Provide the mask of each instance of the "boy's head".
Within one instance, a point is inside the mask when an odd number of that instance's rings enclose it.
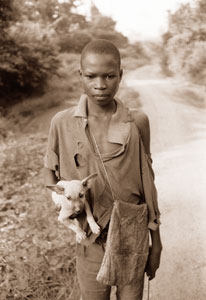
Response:
[[[86,45],[83,50],[81,56],[81,66],[86,55],[91,54],[99,54],[112,55],[116,61],[120,69],[121,63],[120,53],[119,51],[115,45],[111,42],[107,40],[103,39],[95,39],[97,40],[93,40]]]
[[[82,52],[81,59],[81,65],[80,74],[84,90],[90,100],[94,103],[101,106],[107,106],[113,99],[118,89],[122,76],[122,71],[120,68],[121,63],[120,60],[120,55],[119,51],[114,44],[109,41],[101,39],[97,39],[90,42],[86,45]]]

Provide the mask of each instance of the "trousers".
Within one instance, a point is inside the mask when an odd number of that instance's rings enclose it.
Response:
[[[98,243],[94,243],[86,247],[82,245],[78,244],[77,249],[76,268],[78,281],[79,283],[82,300],[110,300],[111,286],[104,285],[97,281],[96,278],[101,265],[105,250],[104,243],[96,244]],[[117,286],[116,293],[116,300],[142,300],[144,283],[144,277],[138,281],[138,284],[132,285],[121,286]]]

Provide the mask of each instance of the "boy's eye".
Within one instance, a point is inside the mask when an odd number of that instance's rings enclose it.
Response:
[[[85,77],[89,79],[93,79],[94,77],[94,75],[85,75]]]
[[[81,199],[84,195],[85,194],[81,192],[80,194],[79,192],[79,196]]]
[[[106,79],[111,79],[115,78],[115,75],[108,75],[107,74]]]

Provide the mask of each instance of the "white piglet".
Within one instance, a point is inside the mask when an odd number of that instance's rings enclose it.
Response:
[[[92,174],[81,181],[79,180],[64,181],[60,181],[55,185],[46,185],[52,192],[52,198],[55,203],[60,209],[58,220],[62,223],[68,228],[72,230],[76,233],[76,241],[80,243],[84,239],[86,238],[86,233],[81,229],[80,224],[76,216],[78,215],[85,209],[87,220],[92,232],[96,234],[100,233],[100,228],[94,219],[93,215],[92,215],[90,207],[86,199],[86,192],[91,186],[94,180],[98,175],[96,174]]]

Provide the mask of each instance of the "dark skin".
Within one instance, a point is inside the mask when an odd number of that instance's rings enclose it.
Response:
[[[112,114],[114,114],[116,110],[116,104],[114,97],[119,87],[123,72],[120,68],[118,60],[113,54],[99,54],[89,53],[84,56],[79,72],[85,94],[88,96],[88,105],[87,109],[88,117],[88,124],[90,132],[94,135],[101,153],[109,153],[116,149],[118,145],[114,143],[109,143],[107,140],[107,133]],[[154,278],[156,271],[159,267],[162,248],[159,229],[155,231],[150,230],[151,239],[152,243],[146,268],[146,273],[150,280]],[[145,149],[146,153],[150,153],[150,131],[148,118],[141,112],[137,112],[138,127],[140,131]],[[58,180],[54,171],[45,168],[45,185],[56,184]]]

